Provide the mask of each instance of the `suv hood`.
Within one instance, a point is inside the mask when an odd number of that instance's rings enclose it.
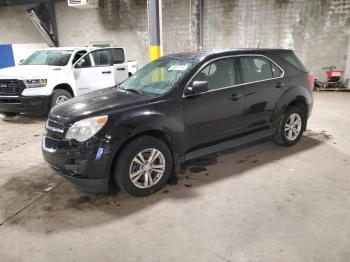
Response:
[[[0,69],[0,78],[7,79],[11,78],[23,80],[24,79],[46,78],[47,78],[50,72],[55,71],[61,70],[61,67],[42,65],[23,65],[19,66],[11,67],[8,68]]]
[[[109,112],[113,110],[122,108],[130,105],[134,105],[143,101],[151,100],[149,99],[153,96],[136,94],[126,91],[122,91],[115,87],[112,87],[89,93],[70,100],[60,105],[55,106],[50,113],[50,118],[57,119],[64,119],[63,122],[69,122],[78,118],[83,118],[83,116],[97,115],[100,113],[104,113]]]

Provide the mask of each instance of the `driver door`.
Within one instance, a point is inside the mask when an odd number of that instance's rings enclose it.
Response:
[[[244,128],[243,121],[243,115],[244,101],[241,95],[242,89],[237,83],[236,75],[237,71],[235,60],[232,58],[222,58],[209,64],[200,71],[193,79],[193,81],[206,81],[209,85],[209,90],[205,92],[190,96],[185,96],[183,101],[184,111],[184,119],[188,136],[188,145],[193,148],[237,135],[241,133]]]
[[[78,95],[84,94],[93,91],[114,86],[115,84],[115,75],[112,54],[109,49],[98,49],[88,53],[77,61],[74,66],[74,76],[76,84],[77,90]]]

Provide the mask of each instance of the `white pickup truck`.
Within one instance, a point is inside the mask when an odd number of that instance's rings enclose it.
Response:
[[[74,97],[96,90],[103,88],[111,87],[123,81],[137,70],[137,61],[127,62],[125,48],[70,48],[62,47],[60,48],[49,48],[36,51],[26,59],[18,66],[8,68],[0,69],[0,113],[8,116],[12,116],[20,113],[43,114],[47,113],[52,107]]]

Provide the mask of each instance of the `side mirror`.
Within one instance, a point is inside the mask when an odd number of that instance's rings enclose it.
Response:
[[[24,59],[22,59],[19,61],[19,65],[21,65],[23,63]]]
[[[76,67],[83,67],[85,63],[85,58],[81,58],[83,59],[80,59],[78,63],[77,62]]]
[[[194,81],[191,86],[188,86],[185,91],[185,95],[193,95],[205,92],[209,90],[209,83],[206,81]]]
[[[82,68],[84,65],[86,61],[83,57],[82,59],[81,59],[76,63],[75,67],[78,68]]]

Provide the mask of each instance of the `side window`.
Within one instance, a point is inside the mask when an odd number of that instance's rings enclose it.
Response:
[[[281,76],[282,72],[277,66],[268,59],[263,57],[260,57],[249,56],[245,57],[240,57],[239,60],[241,65],[243,81],[244,83],[257,81],[264,80]]]
[[[221,59],[213,62],[208,65],[203,69],[194,77],[193,81],[207,81],[209,85],[209,90],[213,90],[225,87],[229,87],[236,84],[236,77],[235,72],[234,63],[232,58],[224,58],[226,59]]]
[[[282,74],[282,70],[281,72],[280,68],[278,68],[275,64],[270,62],[271,64],[272,71],[273,77],[280,77]]]
[[[79,60],[78,61],[75,65],[75,68],[85,68],[90,67],[92,66],[91,55],[89,54],[87,55],[86,55]]]
[[[125,57],[124,50],[120,48],[114,48],[112,52],[113,52],[113,62],[114,64],[118,63],[122,63],[125,62]]]
[[[96,50],[92,52],[91,53],[93,59],[95,63],[95,66],[108,66],[112,65],[112,57],[111,50],[109,49],[102,49],[100,50]]]
[[[72,64],[75,64],[81,57],[87,53],[87,51],[78,51],[75,55],[72,61]]]

